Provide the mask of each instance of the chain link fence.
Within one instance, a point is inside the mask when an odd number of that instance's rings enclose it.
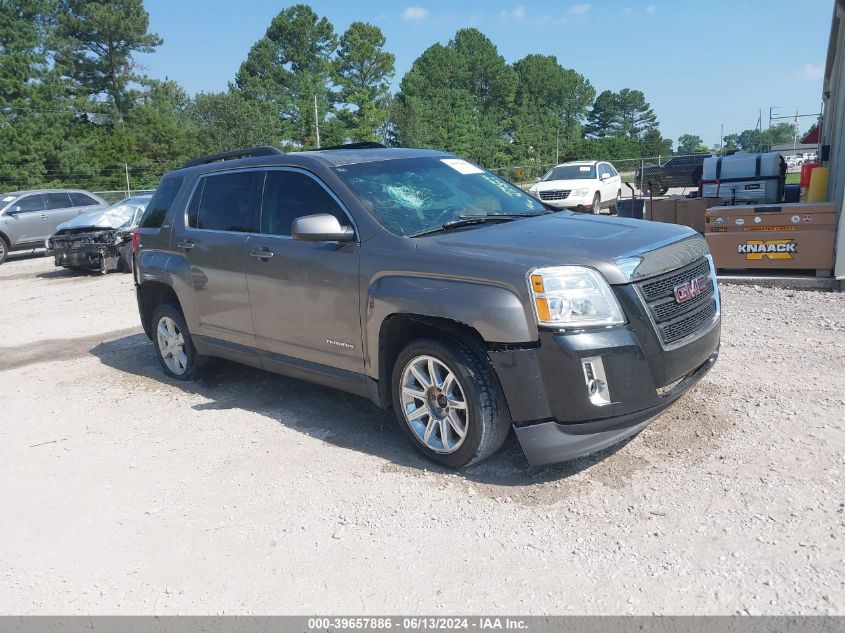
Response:
[[[710,154],[686,154],[680,155],[620,159],[607,161],[617,170],[623,182],[634,187],[622,186],[623,198],[638,197],[651,193],[656,196],[663,195],[687,195],[696,190],[702,177],[704,160]],[[528,164],[491,169],[492,172],[526,190],[543,177],[556,165],[552,164]]]
[[[154,193],[155,189],[143,189],[141,190],[124,190],[102,191],[95,191],[91,192],[106,200],[110,205],[129,197],[144,195],[149,195]]]

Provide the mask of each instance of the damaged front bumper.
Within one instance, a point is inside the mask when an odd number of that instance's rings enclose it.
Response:
[[[121,257],[131,238],[131,233],[118,230],[102,229],[62,233],[58,233],[50,237],[47,241],[48,254],[54,257],[55,265],[60,267],[94,270],[98,270],[104,273],[121,269]]]

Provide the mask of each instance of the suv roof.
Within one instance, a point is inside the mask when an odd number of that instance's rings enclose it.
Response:
[[[40,188],[42,189],[25,190],[5,192],[1,192],[3,196],[19,196],[27,194],[52,193],[60,193],[64,192],[71,193],[82,193],[90,195],[92,192],[86,190],[80,189],[47,188]]]
[[[451,156],[451,154],[438,150],[403,148],[389,148],[376,143],[355,143],[329,147],[320,149],[286,153],[269,146],[243,149],[200,157],[190,161],[176,171],[216,169],[225,164],[226,169],[242,166],[275,165],[287,165],[299,163],[301,159],[312,160],[316,159],[331,167],[369,162],[422,157]]]

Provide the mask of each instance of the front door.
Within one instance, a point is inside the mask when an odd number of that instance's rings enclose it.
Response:
[[[9,219],[6,228],[13,245],[43,242],[45,235],[46,211],[44,198],[42,194],[32,194],[23,197],[16,201],[8,212]]]
[[[314,176],[297,169],[270,169],[266,173],[260,219],[260,232],[247,239],[247,275],[255,334],[264,365],[269,369],[276,369],[278,365],[353,379],[349,374],[364,374],[358,280],[359,246],[357,242],[310,242],[291,239],[290,234],[293,220],[298,217],[320,213],[334,214],[343,225],[350,226],[351,221],[335,196]]]
[[[209,345],[219,345],[221,341],[229,342],[228,350],[254,354],[255,341],[246,282],[246,242],[254,226],[262,172],[242,170],[206,175],[200,178],[192,196],[186,216],[175,218],[171,246],[174,251],[185,254],[189,262],[193,286],[192,309],[196,323],[192,327],[192,333],[206,338]]]
[[[603,202],[607,202],[615,200],[619,188],[619,184],[613,177],[613,175],[609,167],[606,163],[599,163],[599,176],[601,183],[601,197]]]

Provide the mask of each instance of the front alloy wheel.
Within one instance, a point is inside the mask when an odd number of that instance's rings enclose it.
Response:
[[[451,468],[461,468],[482,460],[496,452],[502,445],[511,427],[508,409],[495,371],[483,349],[455,338],[418,338],[405,346],[395,359],[391,381],[392,401],[399,425],[415,446],[430,459]]]
[[[601,207],[601,203],[600,194],[597,192],[594,196],[592,205],[591,210],[593,214],[600,214]]]
[[[470,421],[465,395],[460,383],[451,369],[445,364],[432,356],[422,355],[414,358],[406,365],[402,375],[402,409],[406,423],[418,440],[435,453],[447,454],[454,453],[463,444]]]

